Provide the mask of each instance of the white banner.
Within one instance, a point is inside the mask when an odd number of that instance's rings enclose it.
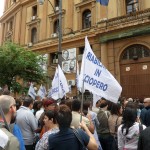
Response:
[[[41,85],[37,93],[37,95],[41,97],[43,99],[46,95],[47,94],[45,86],[43,86]]]
[[[60,98],[63,98],[66,94],[67,93],[69,92],[69,87],[65,76],[63,72],[62,71],[62,70],[58,64],[58,68],[56,68],[56,70],[54,78],[52,82],[52,88],[51,88],[49,93],[48,96],[49,97],[51,97],[56,100]]]
[[[35,101],[36,94],[35,90],[32,83],[31,83],[28,93],[29,97],[30,95]]]
[[[115,103],[117,102],[122,90],[122,88],[118,82],[97,58],[93,52],[91,48],[88,40],[86,36],[85,41],[85,48],[82,61],[81,71],[79,81],[79,87],[83,88],[81,92],[85,90],[86,89],[95,94]],[[83,80],[84,82],[84,87],[83,84]]]

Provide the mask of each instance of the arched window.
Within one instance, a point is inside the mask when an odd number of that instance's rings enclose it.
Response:
[[[54,23],[54,33],[58,33],[59,29],[59,20],[56,20]]]
[[[83,29],[88,28],[92,27],[91,26],[91,11],[89,10],[85,10],[82,15],[82,27]]]
[[[135,12],[139,10],[139,7],[138,0],[126,0],[126,10],[127,14],[133,12]]]
[[[132,45],[126,48],[124,52],[123,51],[122,60],[139,59],[138,58],[150,57],[150,50],[145,46],[138,44],[134,44],[136,45]]]
[[[55,7],[59,7],[59,0],[55,0]]]
[[[32,28],[31,33],[31,41],[32,43],[36,43],[37,41],[37,29],[36,28]]]

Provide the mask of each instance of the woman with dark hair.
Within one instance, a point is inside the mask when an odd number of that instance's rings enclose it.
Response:
[[[138,139],[139,137],[140,129],[140,125],[137,121],[136,123],[137,117],[137,110],[134,108],[126,107],[125,111],[124,109],[123,118],[123,123],[119,126],[118,131],[118,149],[121,150],[137,150]],[[142,127],[144,129],[146,128],[143,124]]]
[[[42,138],[40,139],[36,146],[35,150],[47,150],[48,148],[48,136],[51,134],[57,133],[59,131],[56,120],[56,112],[51,110],[47,110],[49,111],[46,111],[44,116],[44,120],[43,120],[46,127],[50,129],[49,130],[43,134]]]
[[[121,104],[117,103],[117,104],[111,102],[110,115],[108,119],[108,123],[110,134],[112,138],[112,145],[111,150],[116,150],[118,149],[117,146],[118,148],[117,143],[117,132],[118,128],[122,121],[122,115],[121,117],[122,113],[122,108]]]
[[[49,144],[49,150],[78,150],[83,148],[83,145],[89,149],[90,150],[97,150],[97,148],[98,148],[95,140],[93,136],[85,124],[86,123],[81,122],[81,128],[83,129],[79,129],[75,130],[70,128],[71,123],[72,119],[72,115],[71,111],[69,107],[65,105],[60,105],[56,117],[57,122],[60,130],[58,133],[50,135],[48,140]],[[82,142],[82,145],[79,141],[79,138],[78,139],[76,135],[78,135],[78,136]]]
[[[108,119],[109,130],[110,130],[111,135],[116,136],[117,134],[117,130],[119,125],[121,124],[122,120],[122,115],[121,117],[122,113],[122,108],[121,104],[116,103],[118,104],[112,103],[110,111],[110,115]]]

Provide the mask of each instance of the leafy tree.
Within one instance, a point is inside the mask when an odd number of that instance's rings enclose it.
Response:
[[[45,76],[42,69],[40,65],[40,62],[43,61],[42,58],[37,53],[27,50],[20,46],[16,44],[10,42],[8,42],[3,45],[3,46],[0,47],[0,86],[8,85],[8,87],[11,87],[15,92],[19,92],[21,90],[21,86],[17,81],[16,83],[16,78],[19,77],[28,82],[33,82],[40,83],[44,81],[45,77]]]

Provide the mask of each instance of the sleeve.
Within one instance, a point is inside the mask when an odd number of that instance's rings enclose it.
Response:
[[[83,141],[84,145],[87,146],[89,142],[90,138],[82,129],[77,129],[78,132]]]
[[[38,122],[34,115],[32,114],[34,113],[30,113],[28,114],[29,118],[28,116],[29,120],[30,126],[34,132],[38,127]]]
[[[123,137],[121,129],[122,126],[119,126],[117,134],[118,136],[118,150],[122,150],[123,149],[124,145]]]

